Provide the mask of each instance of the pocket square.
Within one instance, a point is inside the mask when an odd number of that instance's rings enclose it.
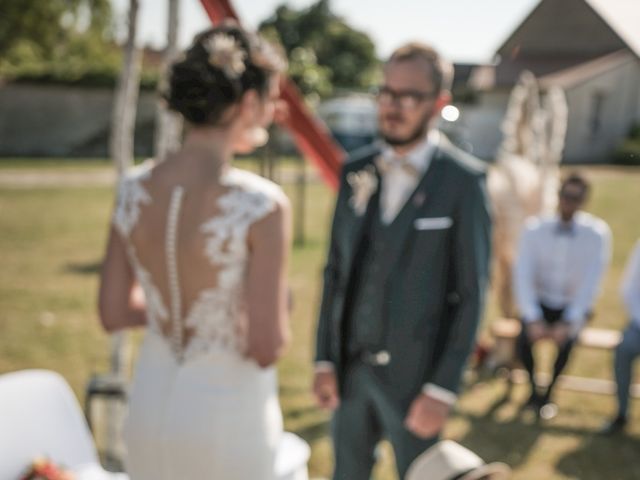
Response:
[[[446,229],[451,227],[454,221],[449,217],[430,217],[428,218],[419,218],[414,221],[414,226],[416,230],[431,230]]]

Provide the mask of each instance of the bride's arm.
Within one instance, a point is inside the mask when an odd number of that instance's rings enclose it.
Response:
[[[98,305],[99,316],[103,327],[109,332],[129,327],[146,325],[145,307],[143,296],[135,280],[134,274],[129,262],[123,240],[119,233],[112,227],[110,233],[106,253],[101,272]]]
[[[248,275],[248,316],[249,322],[247,355],[252,358],[262,367],[268,367],[280,357],[289,342],[290,336],[288,313],[287,273],[291,240],[291,208],[288,200],[284,195],[278,201],[275,211],[251,226],[249,234],[249,244],[251,251]]]

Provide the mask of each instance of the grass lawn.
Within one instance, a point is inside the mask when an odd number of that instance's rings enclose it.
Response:
[[[25,368],[49,368],[62,373],[82,400],[85,383],[93,372],[105,371],[108,365],[109,337],[100,330],[95,310],[98,268],[104,245],[112,199],[111,187],[82,186],[62,188],[13,188],[0,186],[0,373]],[[549,424],[539,425],[519,414],[519,407],[528,394],[524,387],[516,387],[510,398],[504,401],[505,385],[500,379],[469,385],[444,434],[471,448],[487,460],[503,460],[515,468],[514,479],[638,479],[640,440],[640,402],[634,401],[631,436],[604,440],[593,433],[614,410],[614,398],[559,390],[557,397],[561,413]],[[320,292],[320,281],[333,199],[332,194],[321,184],[311,184],[306,192],[305,244],[294,248],[290,279],[295,298],[292,320],[295,338],[294,344],[280,365],[280,388],[286,428],[303,436],[313,447],[310,469],[312,476],[329,476],[332,462],[326,413],[317,410],[309,393],[313,336]],[[592,325],[621,329],[626,321],[618,293],[618,285],[624,263],[634,241],[639,237],[640,169],[595,167],[588,170],[595,187],[590,210],[609,221],[614,237],[614,255]],[[577,349],[569,367],[569,373],[600,378],[611,378],[612,353]],[[77,169],[109,168],[106,162],[60,162],[47,160],[37,164],[48,171]],[[374,475],[375,480],[394,480],[391,450],[385,445],[380,452],[382,460]],[[33,168],[26,161],[2,161],[0,171]],[[484,326],[495,316],[495,302],[490,300]],[[297,197],[293,187],[285,186],[295,205]]]
[[[0,158],[0,172],[15,171],[33,171],[36,169],[41,172],[87,172],[112,169],[112,164],[109,159],[101,158],[48,158],[50,157],[37,158],[19,157],[21,158],[8,157],[6,158]],[[265,158],[264,156],[252,155],[247,155],[236,160],[236,165],[242,168],[254,171],[258,171]],[[278,158],[277,165],[280,168],[293,168],[299,165],[300,158],[293,156],[285,156]],[[145,160],[144,158],[135,158],[135,164],[139,163]]]

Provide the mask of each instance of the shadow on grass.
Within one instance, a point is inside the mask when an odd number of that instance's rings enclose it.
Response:
[[[621,480],[638,480],[638,452],[640,452],[640,440],[622,435],[617,435],[610,437],[603,436],[596,434],[591,434],[585,438],[583,442],[578,448],[562,457],[556,464],[556,469],[569,477],[584,480],[595,480],[604,478],[602,472],[607,471],[606,478]]]
[[[482,414],[457,412],[457,416],[469,422],[470,426],[467,434],[457,441],[476,453],[487,462],[498,461],[505,462],[515,469],[527,462],[529,455],[538,448],[538,440],[541,435],[564,437],[578,437],[580,441],[578,447],[568,452],[556,462],[555,469],[568,478],[578,478],[582,480],[600,480],[607,478],[618,480],[631,480],[640,478],[637,474],[640,439],[619,435],[609,437],[597,435],[592,426],[571,426],[537,420],[533,413],[521,407],[516,414],[506,420],[499,418],[500,409],[511,402],[511,392],[508,390],[493,401]],[[561,415],[571,414],[572,409],[562,408]]]
[[[99,262],[91,262],[79,263],[71,262],[64,265],[63,270],[65,273],[69,273],[81,275],[92,275],[99,274],[102,266],[102,262],[98,261]]]
[[[324,438],[330,435],[330,422],[322,420],[305,426],[296,430],[296,433],[299,435],[309,443],[312,444],[316,441]]]
[[[514,468],[525,462],[529,451],[534,447],[539,436],[544,432],[548,432],[548,426],[543,426],[531,419],[527,422],[526,413],[523,409],[509,421],[497,421],[496,416],[497,411],[503,406],[510,402],[510,396],[508,391],[493,402],[484,414],[478,415],[458,411],[457,416],[466,420],[471,424],[467,435],[457,441],[472,450],[487,462],[502,461]]]

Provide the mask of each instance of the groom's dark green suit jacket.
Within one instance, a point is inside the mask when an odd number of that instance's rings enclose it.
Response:
[[[406,408],[419,392],[423,384],[432,383],[454,392],[458,391],[462,369],[473,346],[487,284],[490,259],[491,222],[485,186],[485,169],[483,163],[454,147],[442,136],[426,173],[396,218],[390,225],[392,238],[379,270],[384,277],[383,297],[385,330],[380,347],[390,354],[389,364],[374,368],[384,387],[401,408]],[[328,361],[334,364],[342,389],[347,363],[349,292],[369,213],[378,211],[374,204],[380,200],[378,192],[370,196],[367,213],[357,212],[351,203],[353,192],[348,177],[350,173],[362,171],[373,164],[380,152],[373,145],[358,152],[344,165],[333,221],[317,334],[316,361]]]

